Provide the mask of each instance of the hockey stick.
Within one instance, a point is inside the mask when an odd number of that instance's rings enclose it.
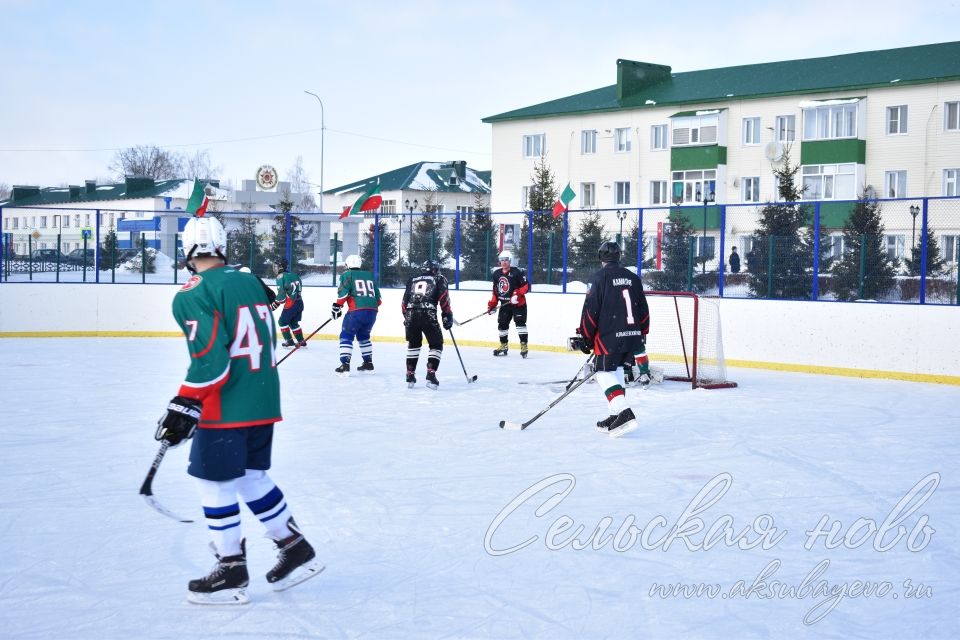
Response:
[[[590,374],[572,384],[566,391],[551,402],[538,413],[524,423],[519,423],[508,421],[500,421],[499,425],[502,429],[513,430],[524,430],[548,411],[555,406],[579,387],[590,380],[596,374],[592,371]]]
[[[304,342],[308,341],[330,322],[334,319],[331,317],[323,323],[306,338],[305,337]],[[277,362],[277,367],[280,364],[301,347],[298,345]]]
[[[477,375],[470,376],[467,372],[464,364],[457,344],[454,336],[452,332],[452,329],[448,329],[448,331],[455,347],[455,350],[468,383],[468,384],[474,382],[478,379]]]
[[[491,315],[500,308],[496,306],[494,309],[486,311],[482,313],[472,317],[462,322],[454,321],[457,326],[461,326],[486,315]]]
[[[139,491],[140,494],[148,505],[161,514],[183,523],[192,523],[192,520],[180,517],[159,503],[152,491],[152,482],[164,457],[170,445],[166,440],[163,440],[153,462]]]
[[[594,354],[590,354],[587,359],[575,375],[566,385],[565,390],[569,390],[570,388],[575,382],[583,369],[594,360],[595,356]]]

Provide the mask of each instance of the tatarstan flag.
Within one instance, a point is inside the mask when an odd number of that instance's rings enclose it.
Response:
[[[209,203],[209,200],[205,192],[204,185],[197,179],[195,179],[192,192],[186,206],[186,211],[198,217],[203,217]]]
[[[575,197],[575,193],[572,189],[569,182],[561,194],[560,197],[553,207],[553,216],[554,218],[558,217],[567,209],[568,205]]]
[[[359,197],[351,207],[345,206],[340,216],[340,220],[351,215],[356,215],[364,212],[378,209],[382,204],[382,197],[380,191],[380,186],[379,182]]]

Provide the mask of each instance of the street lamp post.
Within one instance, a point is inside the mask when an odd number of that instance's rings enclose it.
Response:
[[[621,252],[625,247],[625,243],[623,239],[623,225],[625,220],[628,215],[628,210],[617,210],[616,214],[620,222],[620,230],[618,236],[618,243],[621,247]]]
[[[401,262],[401,252],[402,230],[402,226],[404,218],[403,214],[399,213],[394,216],[398,223],[397,250],[398,254],[397,259],[398,266]]]
[[[321,112],[321,157],[320,196],[320,213],[324,212],[323,206],[324,162],[324,133],[325,129],[324,114],[324,109],[322,101],[318,95],[312,92],[304,90],[304,92],[315,97],[320,104]]]
[[[921,208],[917,205],[911,205],[909,208],[913,221],[912,236],[912,254],[915,249],[916,243],[915,240],[915,235],[916,219],[920,212]],[[911,259],[913,260],[915,256],[911,255]]]
[[[404,204],[410,215],[410,220],[408,228],[408,233],[410,238],[408,246],[408,261],[410,258],[410,254],[412,250],[413,215],[413,213],[419,206],[418,202],[415,198],[412,203],[408,198]]]
[[[706,254],[707,224],[707,210],[708,204],[715,201],[715,193],[712,191],[703,194],[703,238],[701,251],[702,267],[702,273],[705,273],[705,267],[707,259]]]

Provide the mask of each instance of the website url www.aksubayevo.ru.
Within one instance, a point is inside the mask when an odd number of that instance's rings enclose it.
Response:
[[[666,584],[652,583],[648,593],[651,598],[668,599],[680,598],[687,599],[700,598],[732,600],[753,598],[760,600],[789,599],[812,599],[815,605],[803,617],[803,624],[810,625],[817,623],[829,614],[846,598],[898,598],[920,599],[933,597],[933,587],[921,584],[915,584],[909,579],[902,581],[902,591],[896,591],[892,582],[855,580],[832,584],[822,577],[831,563],[825,558],[817,564],[797,586],[770,578],[781,568],[780,560],[771,560],[750,583],[740,579],[727,589],[718,584],[686,584],[678,583]]]

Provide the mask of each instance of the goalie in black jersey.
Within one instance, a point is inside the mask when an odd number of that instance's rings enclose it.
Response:
[[[437,315],[437,308],[440,307],[443,329],[450,329],[454,320],[449,299],[447,280],[440,272],[440,265],[432,260],[427,260],[422,267],[421,274],[412,276],[407,282],[401,308],[404,317],[405,335],[408,342],[408,349],[406,361],[406,382],[411,389],[416,383],[415,373],[424,336],[426,336],[429,349],[427,363],[426,386],[434,391],[440,385],[435,373],[439,365],[443,348],[443,337]]]
[[[579,330],[583,338],[581,345],[583,353],[595,353],[596,378],[608,401],[609,417],[597,423],[597,431],[618,437],[637,428],[636,418],[625,398],[622,364],[643,351],[645,336],[649,330],[649,312],[640,277],[620,265],[620,246],[614,242],[607,241],[600,245],[598,254],[602,267],[591,278],[582,310]]]

